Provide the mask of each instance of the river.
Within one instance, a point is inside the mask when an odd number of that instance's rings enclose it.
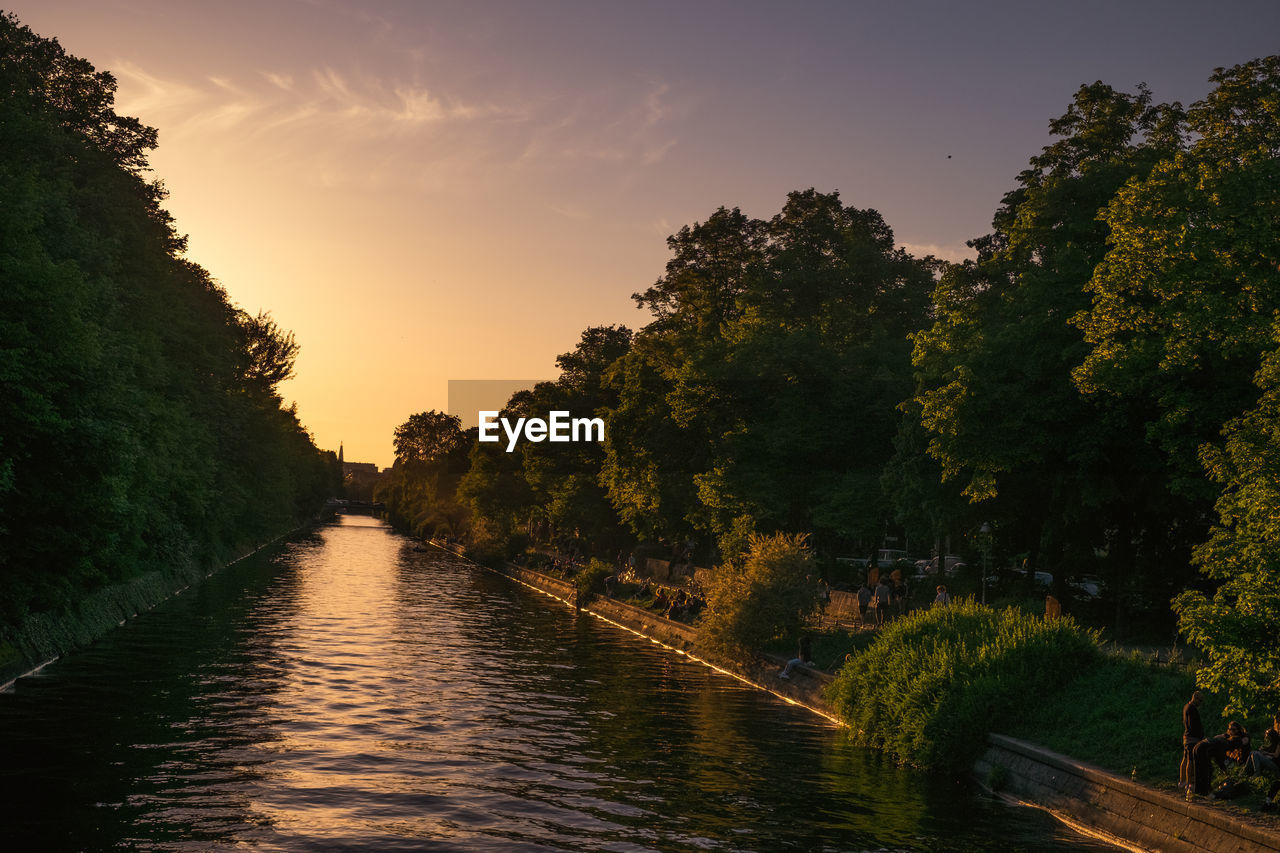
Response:
[[[834,851],[901,850],[1093,851],[1113,849],[1074,835],[1040,811],[1007,807],[979,795],[968,784],[899,768],[876,753],[851,746],[840,731],[821,718],[440,551],[424,553],[376,519],[347,515],[262,556],[242,561],[0,695],[5,849],[13,850],[344,850]]]

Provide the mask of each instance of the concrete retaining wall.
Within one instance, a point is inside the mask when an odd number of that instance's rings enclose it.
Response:
[[[750,667],[719,661],[706,660],[697,649],[698,631],[691,626],[664,617],[648,610],[601,596],[593,596],[581,607],[584,611],[678,651],[793,703],[801,705],[834,721],[834,713],[822,693],[832,677],[826,673],[804,667],[796,667],[790,680],[779,679],[778,673],[786,661],[773,655],[763,658]],[[574,586],[567,581],[509,564],[498,572],[559,600],[574,607],[577,592]]]
[[[1153,789],[1035,745],[995,733],[989,737],[989,748],[974,769],[979,779],[994,781],[1000,776],[998,789],[1024,802],[1046,809],[1067,822],[1115,839],[1123,839],[1131,849],[1179,853],[1260,853],[1280,850],[1280,833],[1244,822],[1213,808]]]

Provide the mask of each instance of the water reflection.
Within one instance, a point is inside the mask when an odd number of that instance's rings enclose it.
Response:
[[[1104,850],[1066,834],[1040,813],[1010,809],[976,798],[968,787],[899,769],[853,746],[825,721],[500,578],[438,552],[421,554],[374,519],[350,517],[290,544],[273,559],[240,564],[0,697],[0,738],[5,746],[6,822],[22,848],[205,850],[214,842],[280,850],[985,850]]]

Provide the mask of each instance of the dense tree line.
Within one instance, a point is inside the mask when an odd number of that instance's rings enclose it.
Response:
[[[313,512],[338,485],[335,457],[318,451],[292,409],[284,407],[275,387],[291,375],[297,345],[267,314],[249,315],[237,309],[207,272],[181,256],[185,244],[162,205],[164,187],[148,177],[147,152],[156,145],[156,131],[113,111],[115,80],[4,14],[0,18],[0,365],[0,620],[12,623],[30,611],[59,606],[86,589],[180,561],[212,562],[239,546],[277,534]]]
[[[1000,202],[990,233],[970,241],[977,260],[954,265],[905,253],[878,212],[845,206],[837,193],[793,192],[777,215],[764,222],[723,207],[668,239],[671,256],[661,279],[634,299],[651,317],[636,334],[616,327],[588,329],[575,350],[560,357],[562,377],[512,398],[507,414],[541,414],[555,408],[602,413],[608,423],[604,446],[523,444],[512,454],[499,445],[472,444],[466,472],[457,474],[455,525],[474,525],[479,539],[570,532],[611,551],[620,544],[698,541],[699,560],[734,563],[752,533],[808,533],[819,553],[872,553],[888,532],[905,535],[921,552],[945,538],[975,550],[980,530],[994,559],[1051,571],[1062,595],[1066,578],[1102,573],[1118,630],[1131,615],[1181,615],[1181,628],[1210,654],[1205,673],[1241,707],[1280,699],[1280,646],[1271,627],[1280,602],[1279,446],[1276,427],[1280,318],[1280,57],[1215,71],[1209,96],[1189,107],[1156,103],[1146,87],[1124,93],[1100,82],[1083,86],[1049,129],[1054,137]]]

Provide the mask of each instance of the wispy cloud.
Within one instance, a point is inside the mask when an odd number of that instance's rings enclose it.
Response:
[[[446,89],[324,66],[305,70],[266,69],[232,74],[220,72],[193,79],[162,76],[125,61],[114,68],[120,83],[118,109],[160,128],[164,145],[195,144],[235,157],[302,171],[324,186],[351,184],[370,188],[397,182],[428,189],[462,185],[464,181],[502,181],[526,170],[538,174],[592,166],[636,176],[664,161],[678,144],[677,126],[690,106],[675,99],[668,84],[634,80],[621,92],[617,82],[568,94],[507,95],[504,101],[454,95]]]
[[[537,118],[532,124],[520,158],[527,162],[541,160],[651,166],[661,163],[678,143],[674,126],[688,109],[686,104],[674,104],[669,96],[670,87],[660,82],[625,93],[613,88],[581,94],[571,104],[551,103],[542,105],[537,111]]]
[[[304,83],[285,73],[265,71],[238,81],[222,75],[209,75],[197,84],[158,77],[127,61],[115,69],[121,84],[119,108],[153,123],[161,123],[174,134],[201,132],[211,125],[227,130],[261,131],[306,121],[315,130],[324,125],[348,125],[353,118],[366,138],[389,133],[406,123],[416,125],[477,119],[500,112],[493,106],[455,102],[425,88],[399,83],[391,86],[373,77],[354,79],[328,67],[314,70]]]

